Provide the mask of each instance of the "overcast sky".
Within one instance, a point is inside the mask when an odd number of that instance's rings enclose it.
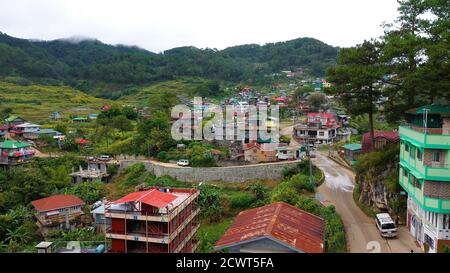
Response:
[[[301,37],[312,37],[323,41],[334,46],[352,46],[372,37],[379,37],[382,33],[381,23],[393,21],[397,15],[397,0],[217,0],[63,0],[0,0],[0,31],[16,37],[48,40],[76,36],[96,38],[106,43],[134,45],[156,52],[162,51],[175,47],[191,45],[202,48],[207,47],[221,49],[229,46],[252,43],[262,44],[273,42],[284,41]]]

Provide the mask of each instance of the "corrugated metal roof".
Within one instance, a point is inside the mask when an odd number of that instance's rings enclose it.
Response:
[[[5,142],[0,143],[0,148],[7,149],[16,149],[30,147],[31,145],[27,143],[14,141],[9,140],[3,141]]]
[[[34,206],[36,210],[41,211],[48,211],[63,208],[75,206],[84,205],[84,203],[81,199],[74,195],[69,195],[59,194],[61,195],[56,195],[45,198],[40,199],[38,200],[32,201],[32,205]]]
[[[399,142],[400,138],[399,137],[399,133],[396,131],[376,131],[375,130],[374,135],[375,140],[379,138],[383,138],[387,140],[388,143],[395,143]],[[370,132],[368,132],[363,135],[362,140],[362,152],[367,152],[371,150],[371,144],[370,146],[371,139]]]
[[[320,253],[324,252],[324,220],[314,215],[283,202],[278,202],[269,205],[241,212],[230,227],[214,246],[219,249],[229,247],[246,241],[268,236],[301,252],[310,253]]]
[[[406,113],[413,114],[423,114],[425,111],[425,109],[428,109],[428,114],[450,114],[450,105],[432,104],[428,105],[427,105],[411,109],[407,110]]]
[[[352,144],[346,144],[342,146],[345,149],[352,150],[350,151],[360,150],[362,149],[362,145],[360,144],[350,143]]]
[[[134,192],[127,195],[111,203],[118,204],[130,202],[140,202],[159,208],[164,208],[175,200],[177,196],[172,194],[160,191],[156,189],[149,189],[151,190],[144,191]]]

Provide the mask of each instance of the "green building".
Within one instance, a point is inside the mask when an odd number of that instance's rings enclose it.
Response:
[[[399,127],[400,143],[400,157],[399,180],[400,185],[408,193],[407,212],[407,225],[411,233],[421,245],[425,252],[441,252],[446,246],[450,246],[450,118],[450,106],[433,104],[409,110],[405,114],[407,123]]]

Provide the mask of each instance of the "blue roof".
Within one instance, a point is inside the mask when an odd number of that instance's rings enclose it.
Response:
[[[357,144],[354,143],[350,144],[346,144],[342,146],[345,149],[353,151],[361,150],[362,149],[362,145],[361,144]]]

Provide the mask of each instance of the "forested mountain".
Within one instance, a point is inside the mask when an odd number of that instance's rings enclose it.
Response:
[[[302,38],[285,42],[267,44],[262,46],[253,44],[231,47],[220,51],[212,49],[201,49],[193,47],[183,47],[171,49],[159,54],[135,47],[107,45],[97,40],[81,40],[77,41],[66,39],[47,41],[35,41],[15,38],[0,32],[0,77],[11,76],[17,76],[30,79],[44,79],[57,80],[74,86],[81,81],[100,82],[118,84],[141,84],[170,79],[180,76],[194,76],[234,82],[253,80],[260,78],[267,74],[278,72],[283,69],[302,68],[316,76],[322,76],[328,66],[335,63],[338,49],[311,38]]]

